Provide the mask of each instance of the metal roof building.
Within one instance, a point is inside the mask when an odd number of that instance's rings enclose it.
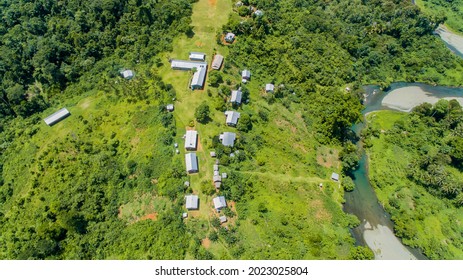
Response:
[[[219,175],[215,175],[217,176],[213,176],[213,180],[214,184],[216,182],[221,182],[222,180],[221,176]]]
[[[216,54],[214,57],[213,61],[211,65],[212,69],[218,70],[220,69],[223,62],[224,58],[222,55]]]
[[[206,55],[205,53],[197,52],[190,52],[189,54],[189,58],[190,60],[201,61],[205,61]]]
[[[174,111],[174,105],[172,104],[168,104],[166,107],[167,111],[171,112]]]
[[[201,66],[207,67],[207,63],[205,62],[194,61],[178,60],[172,60],[171,63],[171,68],[177,70],[190,70],[194,68],[198,68]]]
[[[225,132],[219,136],[219,138],[224,146],[228,146],[233,147],[235,139],[236,139],[236,134],[231,132]]]
[[[246,69],[242,71],[242,79],[249,80],[250,80],[251,76],[251,72],[248,70]]]
[[[186,201],[186,208],[189,210],[195,210],[199,209],[199,199],[197,195],[189,195],[185,197]]]
[[[273,93],[274,91],[274,85],[272,84],[266,84],[265,89],[266,92],[269,93]]]
[[[339,174],[333,172],[331,176],[331,179],[335,181],[339,181]]]
[[[218,196],[220,197],[216,197],[213,199],[214,207],[218,212],[221,209],[226,207],[227,206],[226,201],[224,196]]]
[[[235,37],[235,34],[230,32],[226,34],[224,40],[225,38],[225,41],[230,43],[234,41]]]
[[[128,79],[129,79],[133,78],[134,74],[132,70],[125,70],[121,72],[121,73],[123,77],[123,78]]]
[[[199,171],[197,157],[195,153],[189,153],[185,154],[186,169],[187,173],[195,173]]]
[[[239,118],[240,118],[240,113],[235,111],[227,111],[225,112],[226,118],[226,124],[229,126],[236,126]]]
[[[219,217],[220,223],[223,223],[227,222],[227,217],[225,216],[221,216]]]
[[[191,88],[192,90],[197,89],[201,89],[203,88],[207,70],[207,66],[201,65],[196,68],[196,71],[193,76],[191,84]]]
[[[44,121],[48,126],[51,126],[64,119],[70,115],[70,113],[66,108],[62,108],[62,109],[45,118]]]
[[[232,103],[238,104],[238,105],[240,104],[242,99],[242,95],[241,88],[237,90],[233,90],[232,93],[230,101]]]
[[[198,135],[197,131],[193,130],[188,130],[186,131],[185,144],[185,149],[188,150],[196,150],[197,148],[197,143]]]

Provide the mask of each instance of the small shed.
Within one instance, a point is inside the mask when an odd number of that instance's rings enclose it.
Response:
[[[266,84],[265,89],[266,92],[269,93],[274,93],[274,85],[272,84]]]
[[[246,80],[250,80],[251,76],[251,72],[248,70],[246,69],[242,71],[242,79]]]
[[[214,177],[213,175],[213,180],[214,184],[216,182],[221,182],[222,180],[221,176],[220,175],[216,175]]]
[[[218,196],[213,199],[214,207],[217,211],[219,211],[227,206],[226,201],[224,196]]]
[[[218,70],[220,69],[223,62],[224,58],[222,55],[216,54],[214,57],[211,67],[212,67],[212,69]]]
[[[226,222],[227,222],[227,217],[223,215],[219,217],[220,223],[222,224]]]
[[[256,10],[254,13],[255,16],[262,16],[263,15],[263,11],[261,10]]]
[[[220,174],[218,170],[216,171],[214,171],[214,176],[218,176]]]
[[[189,181],[185,181],[184,184],[187,188],[188,187],[190,186],[190,182]]]
[[[168,104],[166,107],[167,111],[171,112],[174,111],[174,105],[172,104]]]
[[[220,189],[221,186],[221,182],[214,182],[214,185],[217,190]]]
[[[228,146],[232,147],[234,146],[234,142],[236,138],[236,134],[231,132],[223,132],[219,137],[219,138],[224,146]]]
[[[238,120],[240,117],[240,113],[235,111],[227,111],[225,112],[226,118],[226,124],[229,126],[233,126],[233,127],[237,125]]]
[[[189,210],[195,210],[199,209],[199,197],[196,195],[189,195],[185,197],[186,203],[186,208]]]
[[[233,90],[231,96],[230,102],[237,105],[241,104],[242,96],[242,92],[240,87],[238,90]]]
[[[195,61],[205,61],[206,55],[205,53],[197,52],[190,52],[189,55],[189,59]]]
[[[199,171],[197,158],[196,153],[189,153],[185,154],[186,169],[187,173],[196,173]]]
[[[218,171],[219,169],[219,165],[215,164],[214,166],[213,164],[213,169],[214,171]]]
[[[223,173],[221,174],[222,178],[223,179],[227,178],[227,173]]]
[[[235,34],[230,32],[226,34],[224,39],[225,39],[226,42],[231,43],[233,42],[235,38]]]
[[[216,158],[216,153],[213,151],[211,151],[210,154],[210,156],[214,158],[215,156]]]
[[[125,70],[121,72],[121,75],[124,77],[122,78],[128,79],[132,79],[134,75],[134,72],[131,70]]]
[[[60,110],[45,118],[44,121],[48,126],[51,126],[66,118],[70,115],[70,112],[65,108],[60,109]]]
[[[185,211],[182,215],[182,218],[185,219],[188,217],[188,213],[186,212]]]
[[[185,149],[188,150],[196,150],[197,148],[197,143],[198,135],[197,131],[193,130],[187,130],[185,140]]]
[[[339,181],[339,174],[333,172],[331,176],[331,179],[335,181]]]

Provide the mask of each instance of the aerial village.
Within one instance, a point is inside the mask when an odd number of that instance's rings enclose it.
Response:
[[[191,91],[204,89],[206,79],[208,70],[208,64],[206,60],[206,53],[191,51],[187,60],[175,59],[170,59],[170,66],[171,70],[187,71],[193,74],[189,82],[188,87]],[[187,130],[183,137],[184,141],[186,173],[191,176],[199,172],[199,162],[196,152],[198,148],[199,140],[198,130]],[[232,106],[233,110],[228,110],[224,111],[225,123],[228,127],[236,127],[240,117],[240,112],[237,111],[242,103],[243,93],[240,86],[236,89],[232,90],[228,101]],[[220,172],[220,163],[218,159],[215,159],[213,166],[207,167],[213,170],[212,182],[217,193],[228,176],[226,172]],[[222,195],[216,195],[212,200],[213,206],[221,224],[228,222],[228,217],[220,211],[227,207],[227,198]],[[190,194],[185,196],[185,207],[186,211],[182,214],[182,219],[189,219],[189,211],[197,211],[200,207],[200,200],[198,194]],[[64,107],[43,120],[48,126],[52,126],[70,116],[72,114]],[[233,148],[237,139],[236,133],[228,131],[224,131],[217,137],[223,146]],[[224,57],[219,54],[215,54],[212,60],[210,68],[214,71],[220,71],[224,62]],[[251,78],[251,71],[244,68],[241,72],[241,84],[245,84],[249,82]],[[129,69],[124,69],[120,71],[121,77],[127,80],[131,80],[135,75],[134,71]],[[231,33],[227,33],[223,35],[223,39],[227,44],[232,44],[235,39],[235,34]],[[272,94],[276,91],[273,83],[267,83],[264,88],[266,94]],[[174,112],[174,104],[167,104],[165,108],[168,112]],[[337,182],[340,180],[338,173],[332,173],[331,179]],[[174,143],[175,154],[180,154],[179,145]],[[208,154],[212,158],[216,158],[216,152],[211,150]],[[185,187],[190,187],[190,180],[184,182]],[[238,150],[230,153],[229,157],[234,157]],[[256,13],[262,14],[261,10]],[[322,183],[319,188],[323,188]]]

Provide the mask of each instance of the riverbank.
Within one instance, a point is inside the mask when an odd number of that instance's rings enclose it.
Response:
[[[457,53],[457,55],[462,56],[463,56],[463,36],[457,34],[448,29],[445,25],[440,25],[435,31],[435,32],[447,45],[452,51]]]
[[[404,112],[409,112],[415,107],[426,102],[432,104],[437,103],[439,99],[445,99],[449,100],[453,99],[457,100],[463,107],[463,96],[437,96],[431,92],[427,91],[423,87],[419,86],[408,86],[393,90],[386,94],[382,100],[381,105],[388,108]]]

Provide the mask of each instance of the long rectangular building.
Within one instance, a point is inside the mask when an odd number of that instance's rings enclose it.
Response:
[[[60,109],[60,110],[45,118],[44,120],[47,125],[51,126],[55,124],[64,119],[70,115],[70,112],[65,108]]]
[[[207,63],[205,62],[192,61],[180,60],[172,60],[171,63],[171,68],[177,70],[187,70],[185,71],[191,70],[194,68],[198,68],[202,66],[205,67],[207,67]]]
[[[187,130],[185,138],[185,149],[188,150],[196,150],[197,148],[197,143],[198,135],[197,131],[193,130]]]
[[[193,76],[191,84],[191,88],[192,90],[197,89],[201,89],[203,88],[206,74],[207,71],[206,66],[199,66]]]
[[[189,154],[185,154],[186,169],[187,173],[196,173],[199,171],[197,158],[196,153],[187,153]]]

